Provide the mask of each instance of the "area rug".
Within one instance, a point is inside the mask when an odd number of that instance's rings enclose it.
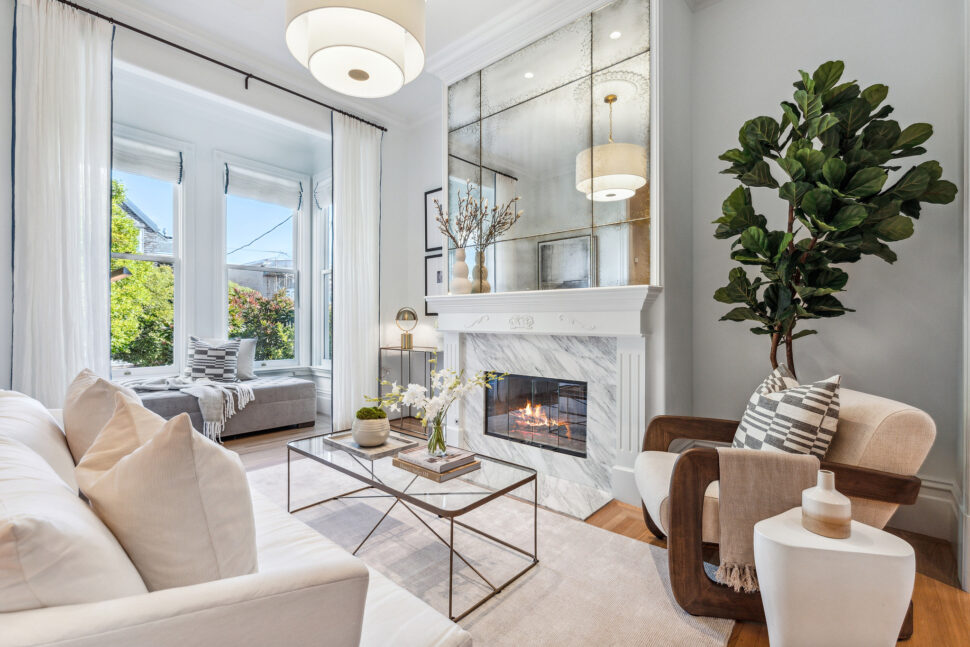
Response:
[[[567,645],[726,646],[734,623],[729,620],[695,617],[683,612],[671,595],[666,550],[604,530],[540,507],[538,514],[538,565],[458,623],[471,633],[477,646],[510,646]],[[364,562],[443,613],[448,611],[449,550],[403,506],[396,506],[357,554]],[[352,552],[394,501],[383,497],[334,500],[296,513],[299,519],[347,550]],[[533,540],[533,505],[507,496],[487,504],[460,518],[466,523],[531,551]],[[455,526],[455,549],[495,584],[503,582],[529,563],[522,555]],[[308,459],[293,460],[291,483],[294,508],[359,487],[360,483]],[[455,559],[455,614],[471,606],[490,589],[459,559]],[[248,475],[254,488],[285,507],[287,470],[285,464],[252,471]],[[417,509],[420,517],[445,538],[449,531],[448,521]]]

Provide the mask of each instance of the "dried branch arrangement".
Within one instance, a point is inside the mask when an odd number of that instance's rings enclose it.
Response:
[[[519,198],[514,198],[502,207],[494,206],[489,209],[488,199],[480,200],[475,197],[471,181],[467,179],[465,192],[458,191],[458,208],[453,218],[445,212],[439,200],[433,201],[439,214],[435,217],[439,230],[459,249],[465,248],[470,240],[474,238],[479,251],[483,251],[486,247],[494,242],[517,222],[523,212],[514,210],[514,204]]]

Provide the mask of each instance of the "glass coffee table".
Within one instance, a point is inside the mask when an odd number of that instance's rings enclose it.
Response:
[[[477,454],[481,467],[473,472],[442,483],[418,476],[393,465],[391,456],[368,458],[337,446],[327,440],[330,433],[287,443],[287,511],[292,513],[339,499],[385,498],[392,500],[391,505],[353,552],[357,553],[396,506],[402,506],[449,549],[449,618],[455,621],[462,619],[518,579],[537,564],[537,479],[535,470],[498,459]],[[489,534],[462,521],[459,517],[532,483],[533,535],[531,551]],[[290,465],[293,452],[357,480],[360,487],[295,509],[291,509],[291,492]],[[494,584],[455,548],[455,526],[474,533],[520,554],[529,560],[527,565],[501,584]],[[456,616],[454,610],[454,578],[456,557],[468,566],[491,589],[486,595]],[[442,535],[417,513],[416,507],[448,522],[447,537]]]

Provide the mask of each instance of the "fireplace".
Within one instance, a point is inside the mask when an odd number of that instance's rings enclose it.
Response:
[[[485,434],[575,456],[586,457],[587,419],[587,382],[509,374],[490,382],[491,388],[485,390]]]

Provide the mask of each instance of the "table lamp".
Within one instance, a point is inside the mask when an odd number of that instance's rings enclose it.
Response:
[[[413,336],[410,331],[414,329],[417,325],[418,317],[414,309],[408,307],[404,307],[397,312],[396,319],[396,325],[402,330],[401,339],[401,348],[404,350],[411,350],[413,347]]]

